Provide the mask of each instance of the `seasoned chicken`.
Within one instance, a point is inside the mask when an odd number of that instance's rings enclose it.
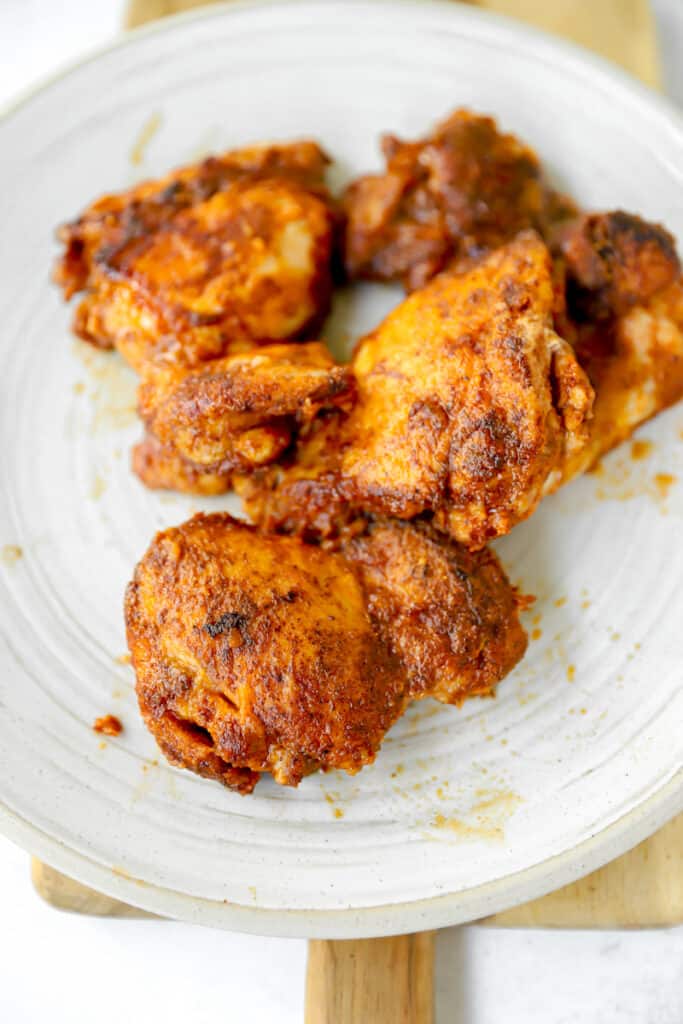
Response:
[[[138,394],[139,411],[149,433],[158,443],[152,463],[138,454],[136,465],[144,482],[153,485],[167,479],[184,485],[179,489],[207,492],[202,472],[214,470],[229,484],[231,470],[247,471],[273,461],[287,448],[295,431],[314,418],[319,410],[351,403],[352,381],[349,369],[335,365],[329,352],[320,343],[262,346],[244,354],[213,360],[191,370],[178,365],[150,364],[144,371]],[[160,462],[176,461],[169,474],[160,470]],[[215,479],[209,484],[213,493]]]
[[[372,522],[365,533],[345,537],[341,551],[360,576],[371,617],[384,641],[404,665],[410,698],[432,697],[447,704],[459,704],[469,696],[489,693],[523,656],[528,641],[517,616],[517,599],[495,555],[488,549],[472,554],[423,523]]]
[[[683,280],[673,237],[662,227],[622,211],[586,215],[565,226],[558,237],[557,254],[567,273],[567,309],[574,322],[574,343],[578,359],[595,389],[594,413],[589,426],[589,442],[581,451],[569,453],[558,485],[588,469],[600,456],[630,436],[638,426],[683,397]]]
[[[131,461],[132,469],[144,485],[151,489],[170,490],[205,496],[221,495],[231,489],[234,470],[233,460],[228,459],[225,465],[208,468],[194,463],[184,457],[173,446],[161,444],[153,435],[146,433],[141,441],[133,447]]]
[[[150,360],[159,358],[192,366],[205,360],[247,350],[255,343],[292,340],[314,333],[327,311],[330,301],[332,240],[335,216],[323,179],[327,157],[313,142],[257,147],[226,154],[180,170],[160,180],[145,183],[119,195],[105,196],[87,209],[78,220],[61,228],[59,236],[66,248],[54,274],[67,298],[79,291],[86,291],[75,313],[74,329],[79,336],[102,347],[115,346],[135,369],[140,369]]]
[[[363,511],[349,501],[341,474],[341,452],[345,439],[348,421],[342,410],[321,415],[301,430],[294,445],[277,461],[246,474],[235,473],[232,484],[242,500],[246,514],[266,531],[294,534],[311,541],[336,539],[343,529],[355,523],[364,530],[366,521]]]
[[[158,534],[137,568],[126,595],[126,623],[142,716],[168,760],[246,793],[252,790],[261,772],[269,772],[280,784],[297,785],[303,776],[317,769],[339,768],[354,773],[373,760],[386,731],[404,709],[406,683],[399,661],[377,637],[369,617],[360,583],[343,557],[288,537],[258,535],[253,528],[224,514],[197,516],[181,526]]]
[[[537,234],[527,231],[462,273],[445,272],[399,305],[376,330],[362,340],[352,361],[359,397],[349,417],[332,421],[327,431],[303,435],[291,458],[269,472],[260,473],[250,482],[236,481],[250,515],[269,528],[326,536],[361,512],[409,519],[428,513],[438,528],[472,549],[482,547],[488,539],[504,534],[533,512],[541,498],[558,484],[565,464],[586,446],[593,391],[571,347],[552,330],[556,282],[549,252]]]
[[[576,348],[578,358],[592,382],[596,395],[588,445],[567,459],[559,483],[563,483],[591,467],[601,456],[626,439],[643,423],[683,398],[683,279],[679,279],[643,303],[607,322],[580,324]]]
[[[387,165],[385,173],[360,177],[348,187],[343,201],[347,219],[345,235],[345,262],[349,276],[401,281],[409,291],[419,288],[454,259],[478,255],[484,250],[496,248],[527,227],[544,231],[550,224],[576,212],[573,202],[552,192],[544,181],[536,153],[512,135],[500,133],[494,120],[459,109],[442,122],[428,138],[408,143],[389,135],[382,137],[382,149]]]
[[[424,527],[386,522],[371,524],[366,535],[346,538],[340,554],[281,535],[264,535],[225,514],[199,515],[181,526],[157,534],[128,587],[125,605],[127,630],[142,717],[170,762],[249,793],[265,771],[281,784],[295,785],[312,770],[338,768],[354,773],[373,760],[385,734],[411,698],[433,696],[447,703],[460,703],[469,695],[489,692],[522,656],[527,641],[518,620],[514,592],[492,553],[468,554]]]
[[[569,345],[553,331],[554,284],[550,254],[536,233],[528,231],[494,252],[467,273],[441,276],[409,298],[359,347],[354,362],[360,398],[353,416],[352,441],[342,455],[342,471],[354,499],[373,509],[404,518],[431,511],[439,528],[474,549],[528,517],[553,484],[564,462],[585,445],[594,392]]]
[[[555,249],[566,269],[567,279],[567,304],[570,315],[582,322],[595,322],[624,314],[637,305],[641,305],[680,276],[681,270],[673,236],[660,225],[648,222],[635,215],[619,210],[610,212],[586,214],[565,224],[556,233]]]
[[[407,677],[409,695],[413,698],[429,696],[446,703],[459,703],[470,695],[489,693],[523,655],[527,640],[517,617],[515,596],[494,554],[487,549],[472,553],[422,521],[370,520],[342,498],[339,474],[332,469],[334,436],[340,425],[332,418],[326,423],[317,420],[313,431],[302,437],[289,463],[267,467],[248,477],[235,478],[248,514],[268,531],[297,534],[306,539],[324,539],[328,545],[339,548],[361,577],[372,618],[384,640],[402,661]]]
[[[562,311],[556,295],[554,320],[573,341],[575,355],[595,391],[593,411],[581,428],[585,440],[567,444],[542,489],[546,494],[592,466],[600,456],[630,436],[638,426],[683,397],[683,281],[673,239],[664,229],[622,212],[587,215],[564,227],[557,244],[556,281],[566,277],[568,310]],[[356,442],[356,414],[345,420],[337,413],[302,434],[283,462],[259,471],[249,480],[237,478],[236,483],[250,515],[266,528],[322,537],[331,537],[378,503],[374,493],[367,499],[358,498],[341,468],[348,458],[373,454],[371,445]],[[562,386],[553,380],[554,401],[573,393],[572,375],[577,369],[565,346],[562,350],[567,361]],[[397,331],[396,356],[386,363],[379,359],[379,379],[392,374],[395,391],[403,387]],[[414,443],[411,463],[416,480],[430,464],[430,446]],[[436,524],[467,540],[445,503],[436,508]],[[398,466],[404,457],[397,431],[389,448]],[[515,482],[520,476],[506,449],[499,461],[501,469],[512,468]],[[393,395],[386,407],[390,421],[395,415],[400,403]],[[500,379],[513,381],[504,365],[498,363]],[[448,465],[456,463],[459,449],[450,449]],[[389,465],[386,479],[402,479]],[[475,498],[481,486],[473,476],[472,494]],[[425,380],[424,369],[413,373],[414,379]],[[404,440],[410,440],[412,427],[404,431]],[[462,380],[472,377],[470,368],[465,369]],[[361,408],[366,387],[361,381]],[[497,450],[492,442],[490,452],[495,460]],[[394,514],[402,514],[402,506],[395,507]],[[517,413],[516,424],[524,422]]]

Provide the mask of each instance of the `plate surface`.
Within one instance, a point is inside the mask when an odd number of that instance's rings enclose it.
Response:
[[[163,23],[98,54],[25,100],[0,122],[0,282],[0,466],[3,499],[0,503],[0,828],[55,865],[97,888],[161,913],[243,930],[294,935],[370,935],[439,926],[478,916],[549,891],[627,849],[682,807],[683,545],[683,408],[671,410],[640,433],[654,443],[650,458],[634,462],[627,447],[607,459],[604,473],[574,482],[498,546],[512,579],[539,598],[525,622],[534,637],[525,660],[501,686],[496,700],[472,701],[459,711],[424,701],[393,728],[376,763],[354,779],[338,774],[308,778],[295,792],[264,781],[248,799],[164,765],[137,714],[120,608],[125,584],[154,531],[201,508],[235,508],[233,499],[204,501],[147,493],[128,471],[128,449],[140,431],[134,415],[134,378],[115,355],[98,353],[70,338],[69,314],[47,276],[56,251],[52,230],[93,197],[212,151],[262,139],[314,136],[334,155],[336,180],[379,165],[378,134],[385,129],[413,137],[459,104],[491,113],[535,147],[558,181],[589,207],[624,207],[665,222],[683,241],[683,132],[669,106],[602,62],[532,31],[454,4],[330,2],[220,8]],[[391,289],[365,287],[340,295],[328,334],[341,347],[374,323],[398,298]],[[109,711],[120,716],[126,730],[106,743],[91,730],[93,719]]]

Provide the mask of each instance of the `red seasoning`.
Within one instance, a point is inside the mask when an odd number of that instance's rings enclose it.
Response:
[[[120,734],[123,728],[122,724],[116,716],[109,714],[96,719],[93,725],[94,731],[111,736],[116,736]]]

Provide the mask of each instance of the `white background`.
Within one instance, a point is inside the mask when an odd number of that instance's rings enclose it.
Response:
[[[97,919],[59,913],[42,904],[30,885],[28,856],[0,837],[0,1023],[47,1022],[51,1024],[108,1024],[126,1019],[201,1024],[222,1020],[255,1024],[302,1024],[306,945],[304,941],[265,939],[210,931],[170,922]],[[437,950],[437,1024],[626,1024],[683,1024],[683,928],[653,932],[551,932],[483,929],[476,926],[440,932]],[[0,0],[0,102],[92,47],[113,37],[122,22],[123,0]],[[683,0],[654,0],[660,28],[667,89],[683,103]]]

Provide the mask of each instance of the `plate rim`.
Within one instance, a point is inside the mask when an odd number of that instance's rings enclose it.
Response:
[[[683,810],[683,768],[643,803],[576,846],[526,869],[465,890],[424,899],[357,908],[331,910],[309,909],[287,910],[236,904],[189,895],[140,880],[118,869],[110,868],[71,848],[24,819],[0,800],[0,833],[70,877],[106,895],[162,917],[232,931],[280,938],[336,939],[374,938],[442,928],[473,922],[543,896],[580,879],[634,848]]]
[[[310,938],[366,938],[450,926],[493,914],[540,896],[577,880],[636,846],[683,809],[683,769],[678,769],[666,783],[616,821],[564,852],[525,869],[462,891],[423,899],[367,907],[332,910],[309,909],[285,910],[223,902],[190,895],[130,877],[94,860],[41,829],[0,800],[0,833],[67,875],[114,898],[165,917],[242,932],[272,936]],[[590,80],[611,95],[617,95],[659,117],[683,146],[683,116],[671,100],[662,96],[623,69],[579,45],[497,13],[444,0],[373,0],[371,7],[400,8],[422,13],[430,11],[471,26],[498,30],[519,47],[534,44],[538,60],[549,52],[570,74]],[[283,9],[313,7],[312,0],[227,0],[163,18],[143,26],[120,33],[109,42],[93,47],[21,90],[0,105],[0,132],[12,117],[58,83],[106,55],[135,44],[140,39],[175,32],[185,24],[227,17],[258,8]],[[370,6],[367,0],[344,0],[344,11]]]

